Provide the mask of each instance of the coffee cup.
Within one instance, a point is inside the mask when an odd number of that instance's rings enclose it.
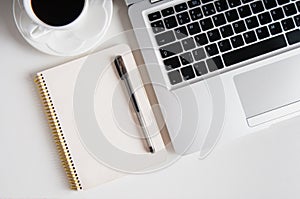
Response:
[[[62,30],[71,29],[75,27],[78,23],[84,16],[87,10],[88,4],[88,0],[23,0],[23,4],[26,12],[32,21],[33,22],[28,29],[29,36],[34,39],[42,36],[54,30]]]

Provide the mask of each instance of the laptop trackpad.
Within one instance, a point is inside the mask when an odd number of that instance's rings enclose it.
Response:
[[[235,84],[244,110],[246,115],[249,126],[255,126],[287,115],[300,110],[300,60],[300,56],[294,56],[275,63],[273,63],[251,71],[243,73],[234,77]]]

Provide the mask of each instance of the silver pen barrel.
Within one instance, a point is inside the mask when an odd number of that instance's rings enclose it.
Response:
[[[124,79],[125,86],[128,92],[130,99],[131,102],[134,109],[140,126],[144,135],[144,138],[149,148],[149,152],[154,153],[155,151],[155,149],[152,141],[151,136],[147,128],[147,125],[143,116],[141,112],[141,110],[137,102],[134,92],[132,88],[128,74],[125,74]]]

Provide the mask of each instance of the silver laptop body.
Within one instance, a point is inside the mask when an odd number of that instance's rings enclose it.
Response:
[[[152,3],[148,0],[131,0],[125,1],[129,7],[129,16],[160,106],[175,151],[180,154],[187,154],[200,150],[202,157],[210,152],[218,141],[223,142],[267,128],[274,124],[299,115],[300,105],[300,40],[298,20],[300,1],[291,1],[273,0],[273,5],[266,0],[255,1],[251,0],[232,1],[212,0],[191,1],[175,0],[165,0]],[[242,38],[243,44],[235,43],[237,38]],[[236,23],[245,24],[246,29],[240,28]],[[202,33],[208,37],[206,45],[204,40]],[[265,19],[269,12],[271,19]],[[211,28],[206,21],[212,21]],[[214,49],[219,52],[210,51]],[[235,17],[234,13],[239,13]]]

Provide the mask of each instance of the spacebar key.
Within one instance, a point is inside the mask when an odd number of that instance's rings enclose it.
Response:
[[[223,56],[224,62],[226,66],[230,66],[247,60],[267,53],[274,51],[287,46],[287,44],[284,36],[282,35],[262,41],[261,42],[246,46],[240,49],[226,53]]]

